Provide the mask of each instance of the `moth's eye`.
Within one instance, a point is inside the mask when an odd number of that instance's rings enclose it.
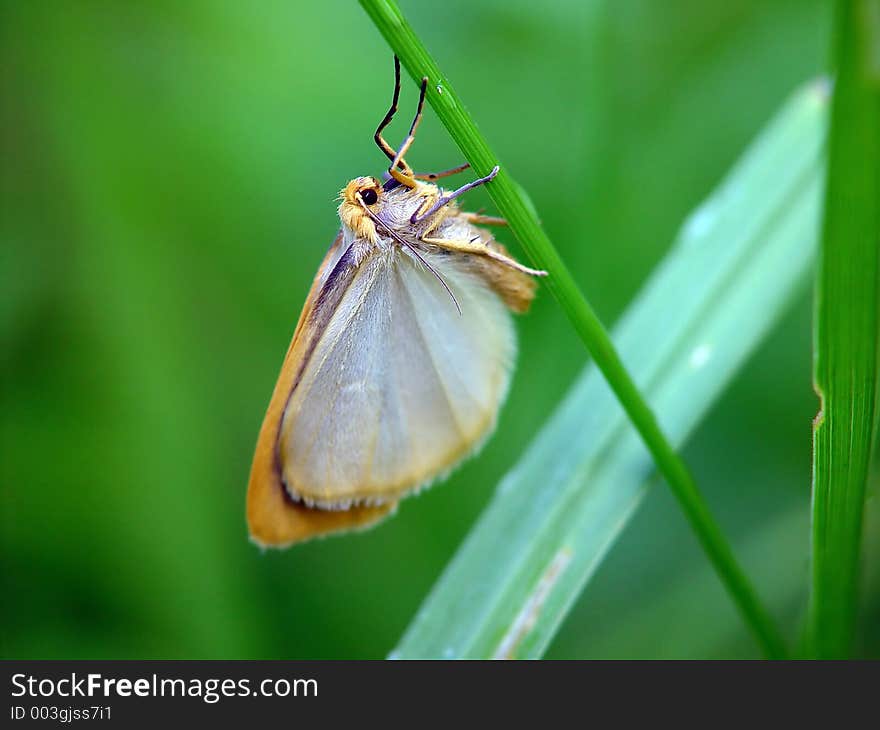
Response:
[[[377,202],[378,196],[376,189],[368,188],[361,191],[360,192],[361,197],[366,205],[371,205]]]

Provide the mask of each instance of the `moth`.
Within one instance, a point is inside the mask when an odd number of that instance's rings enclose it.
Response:
[[[398,500],[423,488],[476,450],[490,434],[508,390],[517,347],[510,311],[526,312],[535,294],[535,277],[547,274],[518,263],[483,225],[504,225],[503,220],[461,210],[457,201],[467,191],[491,181],[499,170],[448,192],[433,182],[465,170],[468,164],[438,173],[416,174],[405,160],[421,120],[428,80],[422,81],[417,111],[403,144],[395,151],[382,136],[398,109],[401,65],[395,56],[395,83],[391,106],[374,134],[374,141],[391,162],[383,182],[374,177],[356,177],[343,188],[338,212],[342,226],[317,272],[286,355],[258,437],[247,494],[247,518],[251,539],[261,546],[283,547],[320,535],[370,526],[395,511]]]

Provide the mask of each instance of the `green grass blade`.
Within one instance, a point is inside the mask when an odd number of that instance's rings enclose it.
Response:
[[[546,284],[570,320],[646,446],[689,521],[698,539],[746,622],[768,656],[781,656],[785,650],[780,635],[737,562],[728,543],[711,514],[684,463],[674,449],[623,363],[609,336],[539,223],[530,205],[505,168],[501,165],[501,172],[487,187],[489,194],[534,263],[550,273]],[[406,21],[393,0],[361,0],[361,4],[414,79],[429,78],[427,99],[477,174],[486,175],[498,162],[446,78]]]
[[[878,260],[880,245],[880,2],[843,0],[836,3],[834,55],[838,74],[832,111],[827,192],[823,236],[816,293],[815,386],[822,402],[814,427],[811,636],[817,657],[846,657],[851,645],[857,609],[859,561],[865,491],[876,428],[880,271]]]
[[[614,341],[676,446],[681,445],[743,362],[768,332],[809,274],[818,236],[827,99],[825,85],[819,82],[798,93],[759,137],[716,191],[686,220],[676,243],[614,330]],[[541,657],[569,609],[640,502],[656,469],[599,372],[590,364],[498,489],[495,496],[426,600],[392,657]]]

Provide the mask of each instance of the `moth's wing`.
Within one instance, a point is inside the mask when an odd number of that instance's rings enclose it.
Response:
[[[330,281],[331,289],[327,287],[328,280],[343,256],[341,233],[328,252],[314,280],[285,359],[260,431],[251,471],[247,497],[247,517],[250,535],[255,542],[264,546],[285,546],[323,534],[366,527],[376,522],[394,510],[394,503],[376,507],[355,507],[346,511],[327,511],[312,509],[293,501],[287,493],[282,482],[277,446],[282,417],[292,389],[303,364],[308,349],[320,335],[319,312],[315,311],[320,299],[324,318],[328,317],[326,309],[333,304],[333,286],[337,293],[349,284],[354,271],[340,271],[336,278]]]
[[[486,255],[476,255],[468,257],[471,266],[478,270],[482,278],[502,299],[513,312],[521,313],[527,311],[535,295],[536,283],[533,277],[504,263],[500,260]],[[484,249],[487,254],[491,251],[510,261],[514,261],[504,246],[495,239],[491,231],[474,225],[469,222],[467,213],[455,212],[444,219],[431,239],[442,249],[444,239],[454,241],[466,242],[471,245],[476,244]]]
[[[362,262],[309,358],[286,406],[278,447],[282,473],[288,489],[309,504],[340,509],[353,504],[385,504],[425,484],[474,450],[492,430],[499,408],[507,392],[515,351],[515,336],[508,311],[472,256],[435,251],[422,254],[448,283],[461,307],[461,315],[440,280],[404,250],[396,247]]]

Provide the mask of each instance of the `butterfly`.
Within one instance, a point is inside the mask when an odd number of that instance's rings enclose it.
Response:
[[[258,437],[247,494],[247,518],[251,540],[262,546],[284,547],[320,535],[371,526],[394,511],[399,500],[443,476],[484,442],[492,431],[509,386],[516,353],[516,337],[510,312],[526,312],[535,294],[535,277],[547,274],[516,262],[484,225],[504,225],[504,220],[461,210],[457,200],[467,191],[491,181],[499,170],[448,192],[433,181],[464,171],[468,164],[438,173],[416,175],[405,159],[421,120],[428,80],[423,78],[416,113],[404,143],[395,152],[382,135],[398,109],[401,65],[395,56],[395,84],[391,106],[375,132],[374,141],[391,162],[383,182],[374,177],[355,177],[341,191],[338,211],[341,227],[314,279],[286,355]]]

